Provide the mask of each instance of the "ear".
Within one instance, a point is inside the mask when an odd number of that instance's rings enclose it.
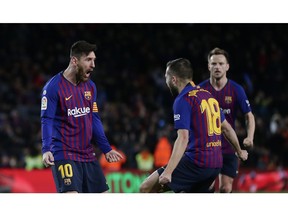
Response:
[[[177,77],[176,76],[172,76],[171,80],[174,85],[176,86],[177,81]]]
[[[227,63],[226,70],[227,71],[228,71],[230,67],[229,63],[228,65]]]
[[[71,59],[71,61],[73,65],[77,65],[78,59],[74,56],[72,56]]]

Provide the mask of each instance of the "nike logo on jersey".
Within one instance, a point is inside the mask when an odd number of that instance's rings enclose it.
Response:
[[[65,97],[66,102],[67,101],[74,95],[72,95],[68,97]]]

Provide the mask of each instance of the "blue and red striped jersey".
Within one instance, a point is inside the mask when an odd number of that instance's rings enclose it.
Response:
[[[251,111],[251,109],[249,101],[242,86],[241,86],[234,81],[228,79],[228,81],[224,87],[220,90],[219,91],[215,90],[213,86],[211,84],[209,79],[206,80],[199,84],[199,86],[209,91],[216,98],[219,103],[221,109],[224,114],[226,119],[231,125],[234,129],[235,131],[235,126],[236,116],[239,109],[244,114],[245,114]],[[235,152],[233,148],[229,143],[224,136],[223,134],[222,137],[222,150],[224,154],[234,154]]]
[[[101,120],[98,111],[96,100],[97,92],[95,83],[90,80],[86,82],[81,82],[76,86],[74,85],[64,78],[62,71],[48,81],[45,85],[42,91],[41,108],[42,149],[42,154],[50,150],[53,154],[55,161],[60,160],[67,159],[84,162],[92,161],[96,160],[92,142],[93,141],[97,144],[103,153],[107,153],[112,149],[105,135]]]
[[[185,152],[185,155],[189,157],[194,163],[201,167],[219,168],[222,167],[221,135],[221,124],[225,118],[219,107],[217,100],[213,98],[212,94],[205,90],[195,86],[194,82],[190,82],[180,93],[176,98],[173,105],[174,117],[174,127],[176,130],[181,129],[187,129],[189,132],[189,142]]]

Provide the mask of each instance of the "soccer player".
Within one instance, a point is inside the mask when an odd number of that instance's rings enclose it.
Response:
[[[45,85],[42,92],[41,107],[42,150],[43,156],[43,162],[46,167],[51,166],[53,175],[57,190],[59,192],[97,193],[106,192],[109,190],[105,177],[93,150],[92,141],[94,141],[105,155],[108,162],[116,162],[122,159],[122,155],[111,148],[103,129],[96,102],[97,95],[96,84],[89,78],[94,69],[96,56],[95,54],[96,46],[85,41],[77,41],[72,46],[70,52],[70,61],[66,70],[60,72],[49,80]]]
[[[227,52],[223,49],[215,48],[208,53],[208,68],[210,72],[210,78],[206,80],[199,84],[199,86],[209,91],[216,98],[219,103],[220,107],[224,114],[226,119],[231,125],[235,130],[235,125],[236,115],[239,109],[240,109],[245,116],[246,123],[247,137],[243,141],[243,145],[248,149],[253,147],[253,142],[255,127],[255,120],[251,110],[250,104],[245,93],[243,88],[238,84],[230,79],[227,78],[227,72],[229,69],[229,57]],[[238,170],[238,160],[235,155],[235,151],[224,137],[222,137],[223,166],[220,173],[219,178],[219,188],[220,192],[227,193],[232,192],[233,180],[237,176]]]
[[[174,127],[177,131],[177,138],[174,143],[172,153],[167,165],[158,169],[151,174],[140,186],[140,192],[146,193],[163,192],[170,190],[174,192],[184,192],[188,193],[197,192],[210,192],[209,187],[218,175],[222,166],[221,135],[222,132],[237,149],[238,156],[243,160],[247,160],[248,154],[246,150],[241,150],[236,134],[232,127],[225,119],[216,99],[206,90],[202,89],[194,84],[192,80],[193,72],[190,61],[186,59],[180,58],[167,63],[165,76],[167,85],[170,89],[172,95],[177,96],[173,104],[174,118]]]

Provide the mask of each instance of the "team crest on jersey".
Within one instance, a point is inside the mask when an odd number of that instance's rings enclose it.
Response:
[[[232,96],[225,96],[225,103],[229,104],[232,103]]]
[[[91,91],[84,91],[84,96],[87,100],[91,100]]]
[[[41,110],[46,110],[47,109],[47,105],[48,101],[47,102],[47,97],[43,96],[41,100]]]
[[[92,112],[98,112],[98,110],[97,103],[95,102],[93,102],[93,107]]]
[[[69,178],[65,178],[64,180],[64,184],[67,185],[71,185],[71,179]]]

